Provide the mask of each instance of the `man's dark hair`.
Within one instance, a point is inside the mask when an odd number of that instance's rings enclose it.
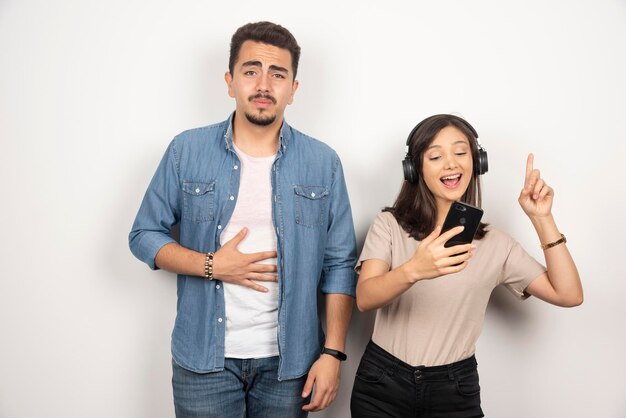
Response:
[[[404,180],[399,194],[393,206],[384,208],[383,210],[392,213],[401,227],[414,239],[421,241],[434,230],[437,217],[437,208],[434,195],[428,188],[423,177],[423,157],[425,152],[439,132],[446,127],[452,126],[458,129],[467,137],[474,162],[478,157],[478,150],[477,139],[471,129],[456,116],[443,114],[433,116],[425,120],[420,128],[414,133],[410,139],[411,158],[414,162],[415,166],[419,173],[418,181],[414,184]],[[479,177],[474,173],[466,191],[460,200],[474,206],[481,207],[481,190]],[[481,222],[474,239],[482,239],[488,231],[486,230],[487,224]]]
[[[271,45],[280,48],[288,50],[291,54],[293,74],[293,78],[295,81],[300,54],[300,48],[295,38],[286,28],[274,23],[263,21],[264,22],[249,23],[239,28],[231,38],[229,65],[229,72],[233,74],[235,61],[237,61],[242,44],[248,40]]]

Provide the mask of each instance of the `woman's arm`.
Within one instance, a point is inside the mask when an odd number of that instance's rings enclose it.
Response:
[[[547,272],[538,277],[526,288],[526,292],[554,305],[565,307],[579,306],[583,301],[583,289],[575,263],[564,242],[544,250]],[[561,236],[551,212],[554,193],[553,189],[547,185],[540,175],[539,170],[533,168],[534,157],[531,153],[527,158],[525,183],[518,200],[522,208],[529,218],[537,233],[539,240],[542,244],[552,243],[559,240]]]
[[[412,258],[405,263],[392,270],[386,262],[378,259],[371,259],[363,261],[361,268],[356,290],[357,298],[357,305],[360,311],[366,311],[376,309],[389,303],[406,291],[415,283],[420,280],[431,279],[448,274],[455,273],[464,269],[472,255],[473,244],[459,245],[447,248],[443,247],[445,242],[462,231],[464,227],[456,227],[439,236],[442,226],[438,226],[432,233],[421,242]],[[458,255],[454,254],[465,253]]]

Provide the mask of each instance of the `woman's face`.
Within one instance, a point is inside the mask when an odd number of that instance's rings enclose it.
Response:
[[[457,127],[447,126],[438,133],[424,153],[423,160],[422,175],[427,186],[436,199],[438,209],[447,208],[453,200],[460,200],[467,189],[473,174],[473,161],[471,149],[467,138]]]

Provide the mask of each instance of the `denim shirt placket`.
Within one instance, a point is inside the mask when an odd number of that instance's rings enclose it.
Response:
[[[232,216],[238,199],[241,173],[241,163],[237,155],[232,146],[232,129],[230,125],[224,137],[227,154],[227,158],[230,163],[231,174],[229,177],[226,202],[221,208],[217,218],[218,222],[217,229],[215,236],[215,246],[216,252],[221,246],[221,235],[224,231]],[[216,298],[218,305],[215,309],[224,321],[219,333],[214,334],[220,337],[215,339],[218,346],[217,354],[221,356],[221,361],[216,358],[216,362],[220,362],[223,368],[225,356],[225,338],[226,320],[225,307],[224,286],[219,286],[222,291],[220,296]]]
[[[279,358],[278,375],[281,376],[282,364],[282,354],[286,338],[282,325],[283,303],[285,302],[284,293],[284,279],[283,275],[284,269],[282,251],[283,240],[282,237],[284,229],[282,223],[282,205],[280,191],[280,164],[285,146],[281,132],[279,139],[279,144],[276,157],[272,166],[271,178],[272,182],[272,217],[277,239],[277,271],[279,290],[278,311],[277,338],[279,354]]]

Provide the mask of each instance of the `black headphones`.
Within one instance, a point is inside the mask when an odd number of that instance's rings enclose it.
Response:
[[[405,180],[411,183],[416,183],[419,178],[419,171],[415,166],[415,164],[411,157],[411,139],[423,124],[433,118],[443,116],[452,118],[458,121],[468,128],[474,136],[478,149],[478,157],[474,156],[474,175],[480,175],[485,174],[488,170],[488,159],[486,150],[478,143],[478,135],[475,129],[464,119],[455,115],[434,115],[425,119],[416,125],[410,133],[406,141],[407,149],[407,153],[402,162],[404,177]]]

